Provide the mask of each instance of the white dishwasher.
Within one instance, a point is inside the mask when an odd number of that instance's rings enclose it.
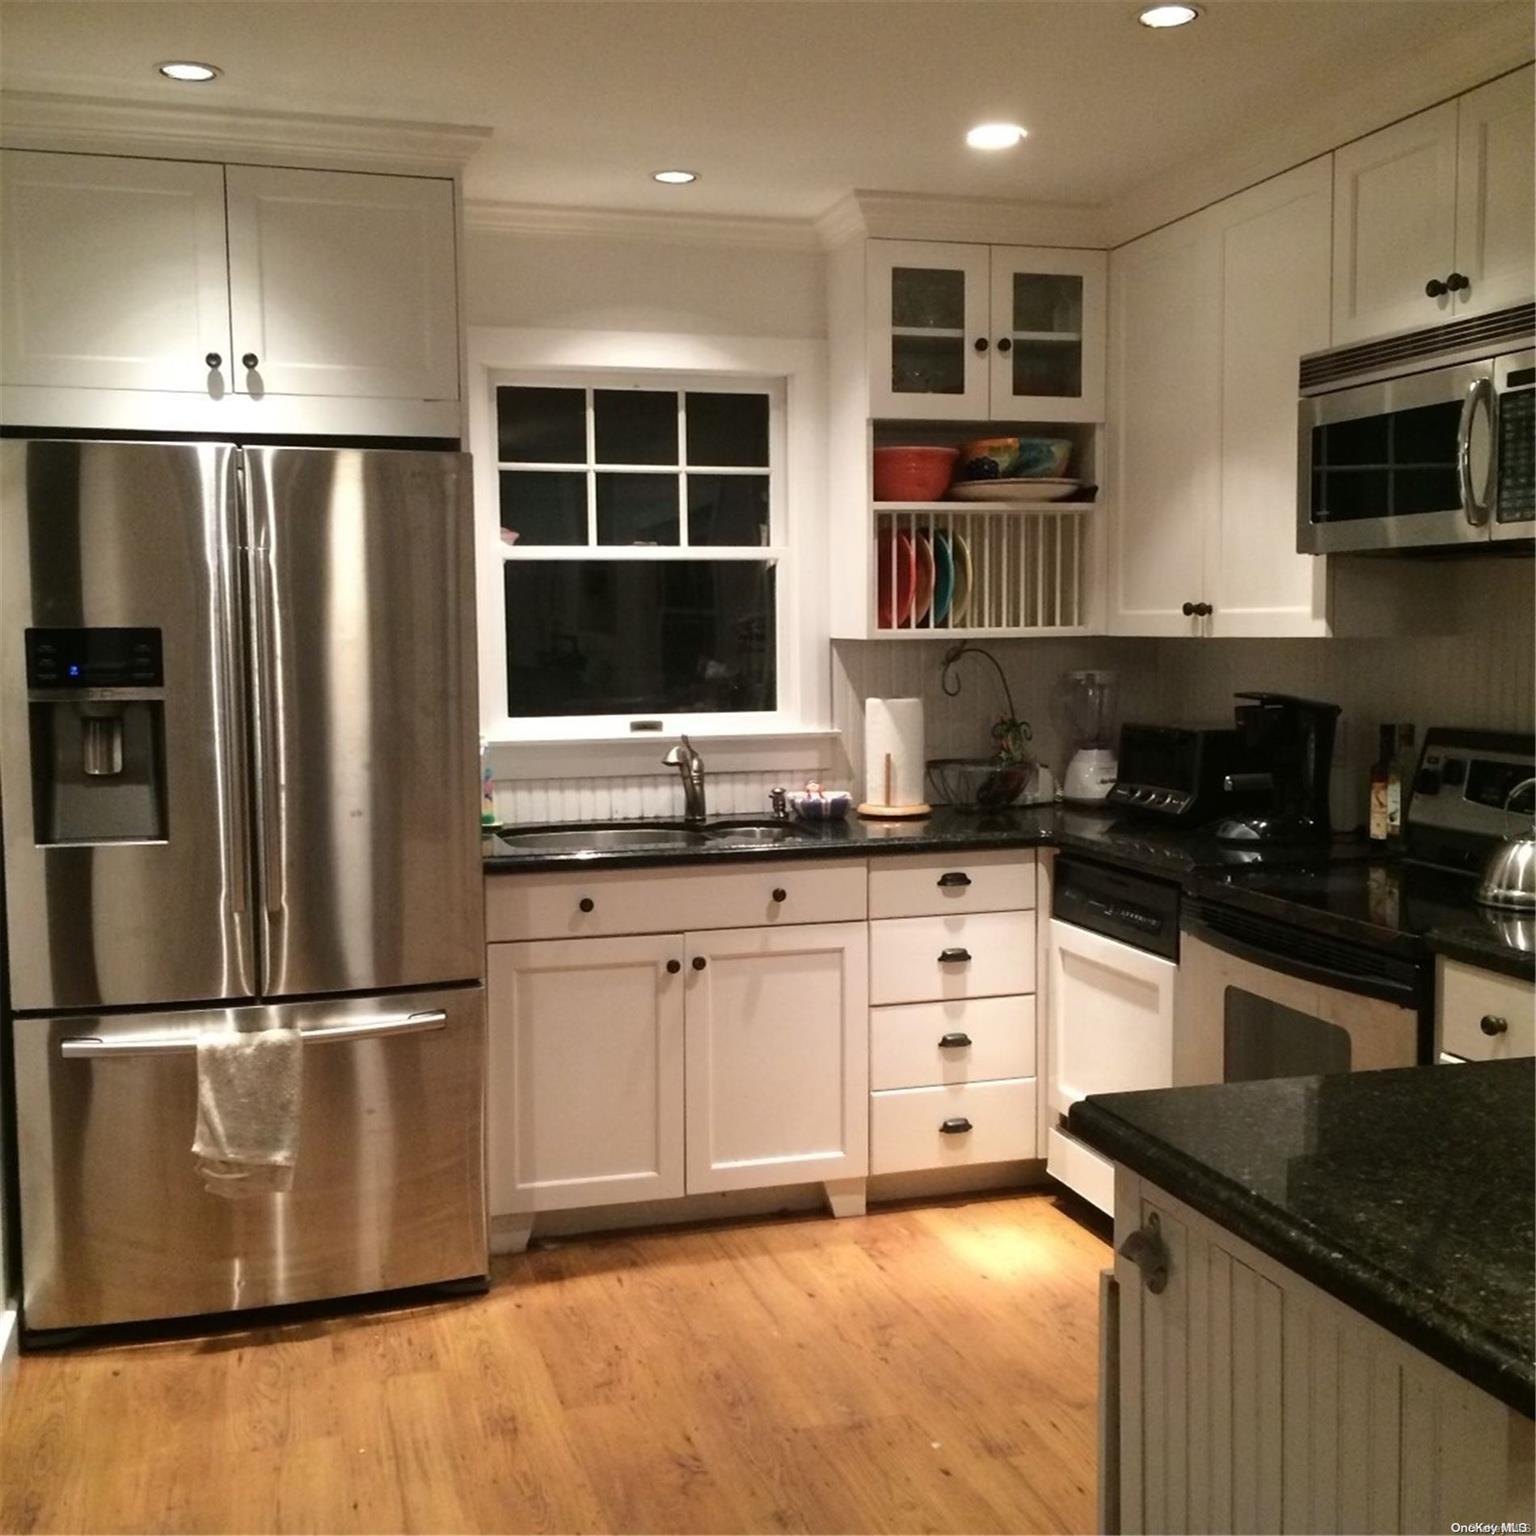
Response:
[[[1179,886],[1172,882],[1065,855],[1056,859],[1048,949],[1048,1103],[1054,1122],[1048,1134],[1047,1172],[1109,1215],[1113,1210],[1113,1164],[1072,1137],[1062,1128],[1070,1106],[1087,1095],[1171,1086],[1173,1079],[1173,1030],[1179,934]]]

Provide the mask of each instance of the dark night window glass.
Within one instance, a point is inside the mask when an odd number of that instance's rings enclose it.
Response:
[[[505,562],[504,571],[509,716],[520,717],[770,711],[777,707],[775,651],[775,564],[741,560],[628,561],[585,559],[568,561]]]
[[[610,390],[594,389],[595,463],[608,465],[627,464],[675,465],[679,463],[677,418],[678,394],[670,391]]]
[[[767,395],[744,393],[689,392],[686,397],[687,457],[690,465],[730,467],[767,467],[769,447],[769,401]]]
[[[688,479],[688,534],[690,546],[761,546],[769,543],[769,483],[767,475],[713,475],[690,472]]]
[[[680,479],[676,474],[608,473],[599,472],[596,477],[597,542],[602,545],[677,545],[680,541]]]
[[[500,474],[500,522],[505,534],[515,533],[518,538],[506,542],[522,545],[585,545],[587,541],[587,505],[586,474],[576,473],[502,470]]]
[[[498,459],[503,462],[567,463],[583,464],[587,461],[585,389],[579,388],[556,388],[505,386],[496,389]]]

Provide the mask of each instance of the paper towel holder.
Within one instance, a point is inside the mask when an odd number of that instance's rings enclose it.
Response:
[[[869,801],[859,805],[856,810],[860,816],[872,819],[914,819],[932,815],[932,806],[925,802],[909,805],[893,805],[889,803],[892,795],[893,763],[891,754],[884,754],[884,777],[883,790],[885,798],[883,802]]]

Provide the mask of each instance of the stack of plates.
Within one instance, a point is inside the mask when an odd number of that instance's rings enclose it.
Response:
[[[878,573],[878,626],[883,629],[960,625],[969,609],[973,585],[973,565],[969,543],[962,535],[920,530],[914,534],[886,531],[880,533],[877,545]]]

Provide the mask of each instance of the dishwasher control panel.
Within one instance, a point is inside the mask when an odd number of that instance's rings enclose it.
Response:
[[[1178,960],[1180,888],[1177,884],[1064,855],[1057,858],[1053,882],[1052,917],[1171,960]]]

